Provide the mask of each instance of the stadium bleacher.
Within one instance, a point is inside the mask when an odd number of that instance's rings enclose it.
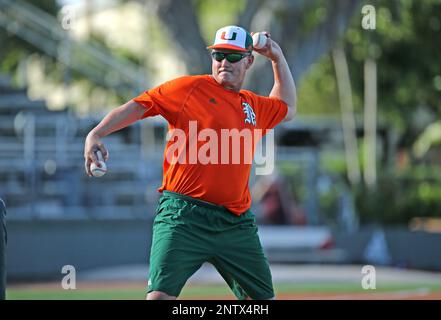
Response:
[[[130,134],[114,134],[103,140],[110,150],[109,171],[107,175],[101,178],[90,178],[85,174],[83,152],[85,136],[92,127],[98,123],[99,119],[93,117],[81,118],[68,111],[50,111],[43,100],[32,101],[27,97],[26,90],[14,88],[6,77],[2,76],[0,83],[0,194],[6,202],[11,213],[10,218],[68,218],[103,216],[107,213],[112,216],[131,217],[151,217],[155,202],[158,196],[156,189],[161,183],[162,162],[156,161],[161,154],[148,154],[152,161],[147,161],[141,147],[141,133],[145,133],[139,123],[127,128]],[[154,122],[146,125],[159,125]]]

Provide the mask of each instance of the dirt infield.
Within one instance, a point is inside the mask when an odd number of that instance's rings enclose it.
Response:
[[[79,282],[77,285],[77,290],[63,290],[57,282],[46,283],[18,284],[7,287],[12,299],[132,299],[139,300],[145,298],[145,289],[142,283],[130,281],[124,282],[109,282],[98,281],[94,282]],[[397,290],[383,291],[379,292],[372,290],[361,292],[342,291],[336,292],[329,292],[329,287],[323,292],[285,292],[277,293],[277,300],[441,300],[441,291],[430,289],[426,287],[422,287],[405,290]],[[221,290],[226,293],[219,294],[214,292],[219,291],[219,287],[203,286],[191,286],[186,290],[184,290],[180,300],[235,300],[234,296],[228,292],[228,288],[224,287]]]
[[[430,272],[379,267],[377,269],[376,289],[364,290],[361,285],[362,274],[361,266],[321,265],[272,265],[273,279],[277,299],[284,300],[427,300],[441,300],[441,274],[437,272]],[[132,267],[101,270],[82,275],[77,279],[76,290],[64,290],[61,286],[61,281],[53,282],[23,283],[9,284],[7,291],[7,299],[128,299],[139,300],[145,298],[147,283],[145,267]],[[211,267],[203,267],[190,279],[180,295],[180,300],[234,300],[235,298],[219,274]]]
[[[441,300],[441,293],[433,293],[422,296],[417,294],[409,294],[404,296],[400,293],[391,292],[389,293],[384,293],[375,295],[371,294],[348,294],[344,295],[340,294],[310,294],[306,293],[302,294],[286,294],[278,295],[276,300]],[[229,296],[210,296],[212,297],[207,297],[187,299],[179,299],[182,300],[235,300]]]
[[[362,293],[334,294],[330,293],[324,294],[310,294],[306,293],[302,294],[283,294],[276,297],[280,300],[441,300],[441,293],[426,293],[422,294],[418,292],[411,292],[399,291],[395,292],[391,292],[375,293]]]
[[[345,294],[337,293],[307,293],[283,294],[277,295],[277,300],[441,300],[441,293],[438,292],[422,294],[418,292],[404,292],[396,291],[398,292],[391,291],[393,292],[371,293],[349,293]],[[232,300],[232,297],[220,296],[211,296],[213,297],[193,298],[197,300]],[[190,299],[194,299],[190,297],[186,299],[192,300]]]

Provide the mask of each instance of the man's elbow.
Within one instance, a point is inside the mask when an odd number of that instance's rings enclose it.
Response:
[[[130,113],[134,115],[135,116],[137,120],[142,120],[146,110],[144,106],[137,102],[132,99],[128,103],[127,101],[126,106],[130,109]]]
[[[288,110],[286,115],[283,121],[284,121],[284,122],[293,120],[296,114],[297,110],[295,105],[293,106],[289,106],[288,104]]]

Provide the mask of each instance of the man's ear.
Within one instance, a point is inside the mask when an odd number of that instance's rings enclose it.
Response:
[[[248,69],[249,69],[253,63],[254,61],[254,56],[251,54],[248,58],[247,70]]]

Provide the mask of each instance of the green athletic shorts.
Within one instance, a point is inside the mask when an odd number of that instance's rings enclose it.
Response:
[[[225,280],[238,299],[244,299],[248,297],[255,299],[272,299],[274,295],[271,275],[268,262],[263,252],[257,232],[254,214],[249,210],[238,217],[223,207],[173,192],[163,191],[156,210],[156,215],[153,226],[153,235],[151,248],[148,292],[155,291],[160,291],[172,296],[178,296],[189,277],[193,275],[205,262],[211,262]]]

